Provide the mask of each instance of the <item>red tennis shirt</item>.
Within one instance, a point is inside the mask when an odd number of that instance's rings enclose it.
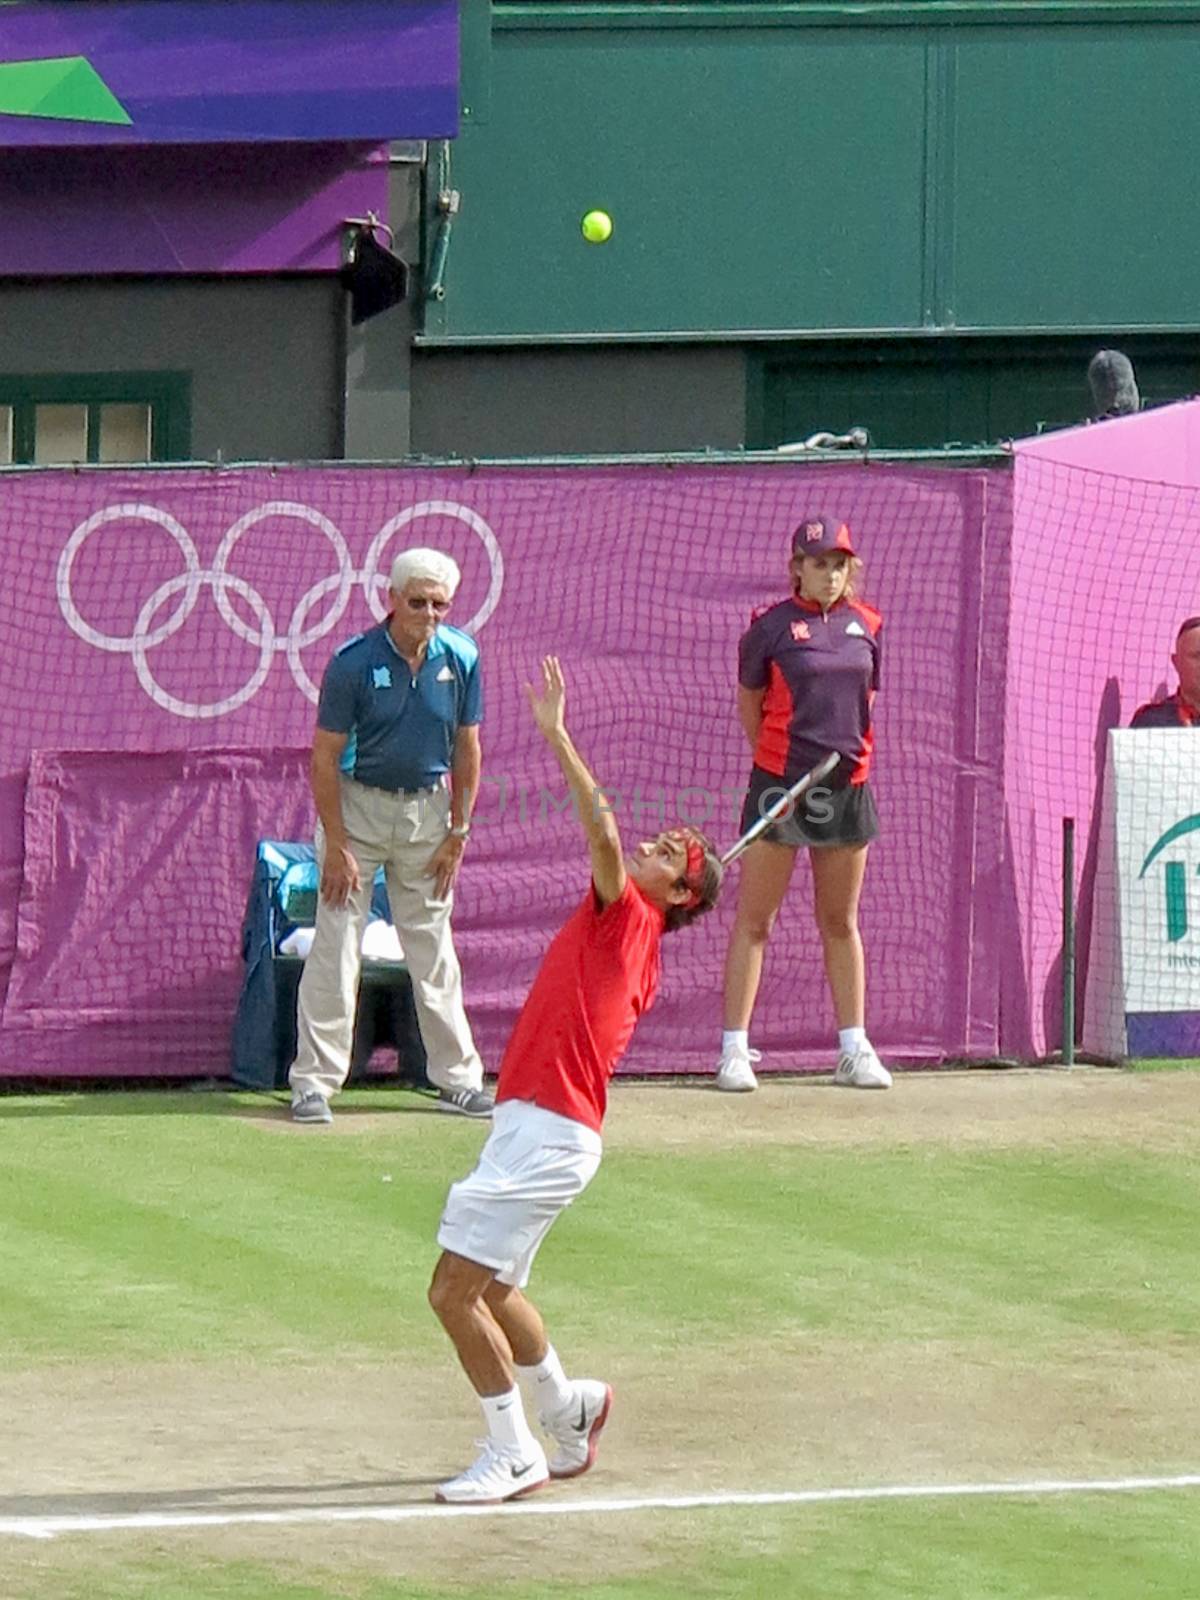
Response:
[[[639,1020],[656,998],[661,974],[660,948],[665,926],[663,911],[649,902],[630,878],[616,901],[602,907],[593,887],[552,941],[520,1013],[501,1062],[495,1101],[521,1099],[600,1131],[607,1104],[607,1086]]]

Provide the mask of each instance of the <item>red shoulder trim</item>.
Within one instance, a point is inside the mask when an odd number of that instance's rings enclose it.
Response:
[[[882,614],[872,606],[856,599],[851,599],[848,603],[851,608],[860,615],[867,625],[872,636],[877,635],[882,625],[883,619]]]
[[[750,625],[752,625],[780,605],[786,603],[786,601],[775,600],[766,603],[760,606],[753,608],[750,615]]]

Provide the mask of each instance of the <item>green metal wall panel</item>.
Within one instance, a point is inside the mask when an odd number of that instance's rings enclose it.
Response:
[[[1198,326],[1200,311],[1195,275],[1200,252],[1200,208],[1197,204],[1196,150],[1200,148],[1200,27],[1070,30],[977,35],[956,48],[956,193],[953,282],[945,317],[951,325],[985,327],[1137,327]]]
[[[1085,371],[1098,342],[1094,339],[945,338],[898,340],[863,351],[830,344],[787,347],[762,357],[750,380],[749,448],[769,448],[825,430],[841,433],[854,426],[866,426],[875,446],[885,449],[935,448],[948,441],[976,444],[1032,435],[1041,429],[1076,425],[1093,410]],[[1200,387],[1200,334],[1122,339],[1134,362],[1144,403],[1155,404],[1191,395]]]
[[[857,335],[901,332],[1200,328],[1192,275],[1200,234],[1193,170],[1200,120],[1200,0],[1027,0],[845,3],[516,4],[494,9],[490,51],[480,31],[487,0],[464,0],[472,83],[448,181],[463,196],[444,273],[445,298],[427,303],[423,334],[431,343]],[[586,245],[578,221],[593,206],[611,212],[616,232],[606,245]]]
[[[425,331],[436,336],[581,335],[729,330],[908,326],[921,323],[924,249],[926,49],[915,33],[744,29],[499,31],[493,39],[490,103],[485,125],[466,124],[453,152],[453,183],[463,196],[447,266],[445,300],[428,306]],[[609,210],[616,227],[607,245],[589,245],[580,237],[579,218],[592,206]]]
[[[960,372],[933,370],[928,363],[878,363],[868,360],[819,361],[810,359],[769,363],[763,436],[747,440],[752,449],[802,440],[819,431],[845,433],[853,426],[867,427],[873,443],[885,448],[911,448],[954,439],[975,442],[987,439],[986,409],[975,385]]]

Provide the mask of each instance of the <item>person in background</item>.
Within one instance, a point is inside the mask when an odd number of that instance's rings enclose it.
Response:
[[[470,835],[470,819],[480,780],[481,677],[478,647],[470,636],[444,622],[461,577],[455,561],[439,551],[419,547],[399,554],[391,568],[389,593],[392,609],[384,622],[350,640],[334,653],[322,681],[310,776],[319,819],[315,844],[322,877],[314,937],[300,984],[297,1021],[298,1049],[289,1073],[293,1120],[312,1125],[332,1122],[330,1099],[344,1084],[350,1064],[363,935],[377,867],[384,868],[391,912],[409,972],[429,1078],[438,1089],[440,1109],[471,1117],[490,1117],[493,1100],[483,1092],[483,1070],[464,1008],[460,967],[451,934],[452,891]]]
[[[878,832],[877,813],[867,780],[874,742],[872,711],[879,680],[881,614],[854,597],[854,582],[860,566],[848,524],[840,517],[817,513],[805,518],[793,533],[789,571],[792,595],[757,616],[739,644],[738,711],[754,757],[741,825],[744,833],[786,788],[833,751],[842,759],[829,778],[745,851],[742,861],[736,912],[725,961],[723,1034],[715,1087],[731,1093],[756,1089],[748,1031],[770,933],[792,877],[798,850],[808,849],[813,878],[816,918],[838,1030],[837,1085],[880,1090],[892,1082],[865,1032],[865,961],[856,917],[870,844]]]
[[[1171,727],[1200,727],[1200,614],[1185,619],[1179,627],[1171,660],[1178,676],[1176,693],[1141,706],[1130,721],[1130,728]]]

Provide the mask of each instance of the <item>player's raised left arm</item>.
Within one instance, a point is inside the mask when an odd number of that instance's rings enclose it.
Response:
[[[558,657],[545,657],[542,663],[542,693],[532,685],[526,685],[526,691],[536,723],[554,754],[567,782],[575,809],[588,842],[596,891],[605,904],[617,900],[625,888],[626,876],[621,840],[612,810],[605,802],[597,780],[576,748],[565,726],[565,683]]]

